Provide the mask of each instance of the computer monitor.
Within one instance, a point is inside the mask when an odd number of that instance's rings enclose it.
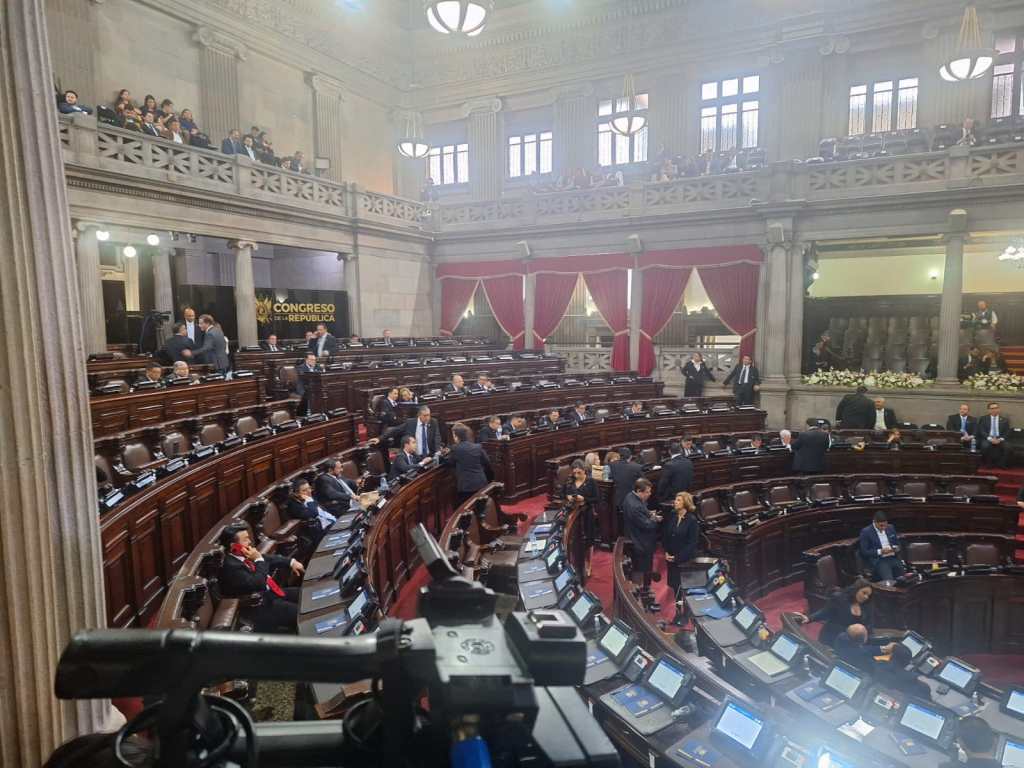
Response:
[[[688,694],[694,679],[693,672],[676,660],[662,655],[647,673],[646,685],[657,693],[672,707],[678,707]]]
[[[1007,738],[1001,746],[998,757],[999,762],[1003,768],[1024,768],[1024,743],[1008,738]]]
[[[898,722],[901,728],[936,743],[942,743],[948,740],[952,725],[951,719],[932,709],[911,701],[906,704]]]
[[[1024,719],[1024,688],[1014,687],[1007,690],[1001,703],[1001,710],[1007,714],[1017,718]]]
[[[369,595],[367,590],[361,590],[355,597],[348,607],[348,616],[351,621],[361,616],[368,606],[369,600]]]
[[[855,668],[838,662],[829,671],[823,681],[823,686],[847,700],[851,701],[855,699],[866,683],[865,678]]]
[[[801,647],[801,643],[790,635],[782,633],[778,635],[772,643],[769,650],[780,659],[788,664],[793,661]]]
[[[557,594],[561,594],[572,585],[575,579],[575,574],[572,568],[567,566],[564,570],[555,577],[554,582],[554,586]]]
[[[618,665],[623,664],[631,651],[635,644],[635,635],[629,626],[621,622],[617,621],[608,626],[597,642],[604,653]]]
[[[917,660],[922,655],[930,649],[930,643],[915,632],[908,632],[900,643],[909,650],[913,660]]]
[[[711,729],[712,736],[720,740],[724,740],[731,747],[757,759],[761,756],[770,742],[770,729],[763,716],[752,709],[727,697],[712,724]]]
[[[546,567],[549,572],[553,573],[562,557],[562,551],[560,547],[556,546],[551,549],[545,556],[545,563]]]
[[[578,625],[582,627],[587,626],[593,618],[601,609],[600,602],[590,592],[581,592],[569,606],[568,610]]]
[[[721,560],[716,560],[706,572],[706,582],[711,583],[722,571],[724,566]]]
[[[749,634],[758,625],[763,622],[763,614],[755,607],[751,604],[747,603],[740,608],[733,616],[733,621],[745,634]]]
[[[735,590],[733,584],[727,580],[714,590],[713,594],[720,604],[725,604],[733,594]]]
[[[956,658],[949,658],[940,668],[937,674],[937,678],[950,687],[955,689],[966,695],[971,695],[979,682],[981,674],[979,670]]]

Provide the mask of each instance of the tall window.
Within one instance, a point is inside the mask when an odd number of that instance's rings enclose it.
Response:
[[[648,133],[648,125],[632,136],[620,136],[611,130],[610,122],[614,117],[634,113],[646,113],[649,106],[648,93],[635,95],[635,109],[630,112],[628,99],[621,97],[599,101],[598,111],[598,162],[601,167],[646,162],[648,153],[647,143]]]
[[[918,98],[918,78],[905,78],[896,80],[879,81],[869,84],[858,84],[850,87],[849,96],[849,116],[848,131],[850,136],[899,130],[912,129],[916,127]]]
[[[991,117],[996,118],[1024,114],[1024,94],[1022,94],[1021,80],[1024,69],[1024,39],[1020,33],[1012,34],[998,35],[996,39],[996,48],[999,53],[993,68]]]
[[[508,137],[508,174],[510,178],[517,178],[534,174],[547,174],[552,172],[552,159],[553,135],[551,131],[540,132]]]
[[[720,152],[740,148],[757,148],[759,140],[759,75],[751,75],[702,83],[701,91],[700,151]]]
[[[447,185],[468,183],[469,179],[468,150],[468,144],[463,143],[454,145],[446,145],[432,148],[427,157],[427,173],[436,185]]]

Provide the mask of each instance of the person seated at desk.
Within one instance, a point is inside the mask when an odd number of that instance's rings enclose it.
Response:
[[[562,420],[562,417],[559,410],[553,409],[546,415],[539,418],[536,426],[543,427],[549,426],[553,428],[556,428]]]
[[[873,627],[873,607],[870,601],[873,594],[873,587],[867,580],[859,578],[850,586],[831,595],[820,609],[809,616],[797,613],[797,621],[804,623],[811,621],[824,621],[819,634],[819,642],[832,647],[837,637],[853,624],[860,624],[870,628]]]
[[[271,334],[267,336],[266,340],[260,343],[260,345],[266,352],[278,352],[282,351],[281,347],[278,344],[278,338],[276,334]]]
[[[455,374],[451,377],[451,381],[445,386],[445,394],[452,394],[456,395],[465,394],[466,390],[463,377],[459,374]]]
[[[895,641],[884,645],[869,642],[869,634],[867,628],[862,624],[851,624],[845,631],[837,636],[833,647],[838,657],[845,662],[869,674],[874,674],[877,663],[874,657],[890,654],[896,646]]]
[[[680,626],[683,621],[681,606],[678,600],[678,592],[681,584],[683,567],[697,555],[699,542],[699,523],[695,515],[696,508],[691,494],[681,490],[673,499],[673,514],[669,514],[664,520],[662,534],[662,543],[667,564],[667,578],[668,586],[676,597],[676,614],[673,620],[673,625]]]
[[[520,416],[516,416],[511,419],[509,423],[510,431],[516,433],[528,431],[528,425],[526,419]],[[510,437],[510,435],[506,435],[506,437]]]
[[[623,417],[627,419],[636,418],[643,418],[649,415],[644,411],[642,402],[633,402],[623,410]]]
[[[901,643],[896,643],[892,650],[888,661],[876,662],[875,673],[876,679],[886,687],[912,697],[926,701],[930,700],[931,690],[927,683],[920,679],[915,671],[908,668],[912,661],[913,656],[910,650]]]
[[[873,580],[891,582],[903,576],[906,570],[898,554],[900,550],[899,538],[895,527],[888,524],[886,514],[881,510],[877,510],[874,515],[872,523],[860,531],[858,546],[862,561],[871,569]]]
[[[480,374],[477,379],[476,383],[470,388],[471,392],[476,394],[492,392],[495,388],[495,386],[486,374]]]
[[[417,441],[414,436],[406,435],[402,440],[401,450],[392,461],[387,480],[391,481],[411,470],[424,468],[431,460],[430,455],[422,459],[417,452]]]
[[[962,403],[959,407],[959,412],[948,417],[946,423],[946,430],[960,432],[961,443],[970,444],[974,437],[977,427],[977,419],[970,415],[970,406],[966,403]]]
[[[704,455],[703,450],[694,444],[694,440],[692,436],[688,435],[684,435],[681,442],[682,455],[688,458],[693,457],[703,457]]]
[[[173,365],[171,374],[166,377],[165,381],[169,383],[175,381],[186,379],[190,380],[191,383],[196,383],[195,378],[190,372],[188,364],[183,361],[178,361]]]
[[[399,390],[399,402],[403,404],[409,403],[414,404],[418,404],[418,398],[409,387],[401,387]]]
[[[572,464],[572,474],[563,487],[563,497],[570,503],[576,503],[580,505],[578,512],[584,535],[586,573],[589,578],[591,571],[591,552],[596,536],[597,507],[600,497],[596,483],[591,476],[590,469],[584,461],[576,459]]]
[[[334,459],[327,471],[317,477],[315,483],[316,491],[315,495],[318,502],[329,509],[344,512],[350,508],[353,498],[358,502],[358,494],[363,483],[362,479],[357,480],[354,489],[343,477],[343,462],[339,459]]]
[[[667,503],[677,498],[680,492],[689,491],[693,483],[694,469],[692,461],[684,455],[682,445],[676,441],[670,441],[668,448],[670,458],[663,464],[657,486],[656,498],[659,503]]]
[[[502,423],[500,417],[493,415],[488,417],[485,425],[481,427],[478,433],[478,441],[507,439],[507,430]]]
[[[992,402],[988,404],[988,415],[979,419],[976,429],[976,436],[979,448],[982,453],[983,462],[986,466],[1006,468],[1008,462],[1009,452],[1005,444],[1005,437],[1010,431],[1010,421],[1005,417],[1001,416],[999,403]]]
[[[599,455],[595,452],[588,452],[584,457],[583,461],[585,465],[589,476],[593,477],[593,469],[600,467],[601,463]]]
[[[585,404],[581,402],[577,402],[569,415],[576,426],[580,426],[591,417]]]
[[[321,507],[314,498],[312,488],[309,482],[304,479],[300,478],[293,481],[292,490],[288,500],[287,509],[290,518],[313,521],[311,526],[314,533],[311,537],[316,544],[323,535],[337,520],[336,516]]]
[[[747,455],[752,454],[760,455],[767,452],[761,435],[755,435],[751,437],[751,443],[749,447],[745,449],[740,449],[741,451],[745,451]]]
[[[298,587],[281,587],[270,574],[280,568],[288,566],[296,577],[304,573],[304,568],[298,560],[275,555],[264,556],[253,546],[250,532],[245,524],[236,524],[224,528],[219,537],[219,542],[225,553],[218,580],[221,595],[225,598],[243,598],[257,593],[262,597],[258,606],[241,608],[241,616],[254,624],[255,632],[295,632],[297,628],[298,607],[300,591]]]
[[[163,367],[158,363],[151,363],[146,366],[144,377],[141,380],[141,382],[152,382],[163,385]]]
[[[899,428],[894,428],[890,430],[886,439],[886,446],[891,450],[900,450],[902,438]]]
[[[1001,763],[992,756],[997,743],[997,736],[987,721],[975,715],[971,715],[960,720],[957,724],[957,741],[967,758],[965,764],[955,760],[942,764],[941,768],[1001,768]]]
[[[877,432],[885,432],[892,428],[896,425],[896,420],[893,409],[885,407],[885,399],[877,396],[874,400],[874,410],[871,416],[871,421],[867,428],[872,429]]]

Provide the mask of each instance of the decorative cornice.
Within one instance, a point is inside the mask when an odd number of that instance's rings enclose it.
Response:
[[[590,82],[577,84],[561,85],[556,87],[551,90],[551,99],[552,103],[592,97],[595,92],[595,86]]]
[[[501,111],[503,107],[503,103],[501,97],[489,97],[473,100],[465,103],[462,108],[463,117],[467,118],[474,114],[495,114]]]
[[[259,250],[259,245],[255,241],[245,240],[229,240],[226,247],[230,250],[239,250],[248,249],[253,253]]]
[[[247,58],[248,51],[245,45],[235,38],[221,31],[203,25],[197,29],[193,35],[193,40],[205,48],[209,49],[226,56],[236,57],[244,62]]]
[[[323,74],[314,72],[309,74],[309,83],[314,92],[319,96],[330,96],[344,101],[346,93],[348,90],[344,83],[338,80]]]

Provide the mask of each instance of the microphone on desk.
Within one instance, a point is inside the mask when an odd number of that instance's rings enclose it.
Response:
[[[670,716],[674,719],[687,719],[695,713],[695,707],[691,704],[685,704],[680,707],[672,711]]]

